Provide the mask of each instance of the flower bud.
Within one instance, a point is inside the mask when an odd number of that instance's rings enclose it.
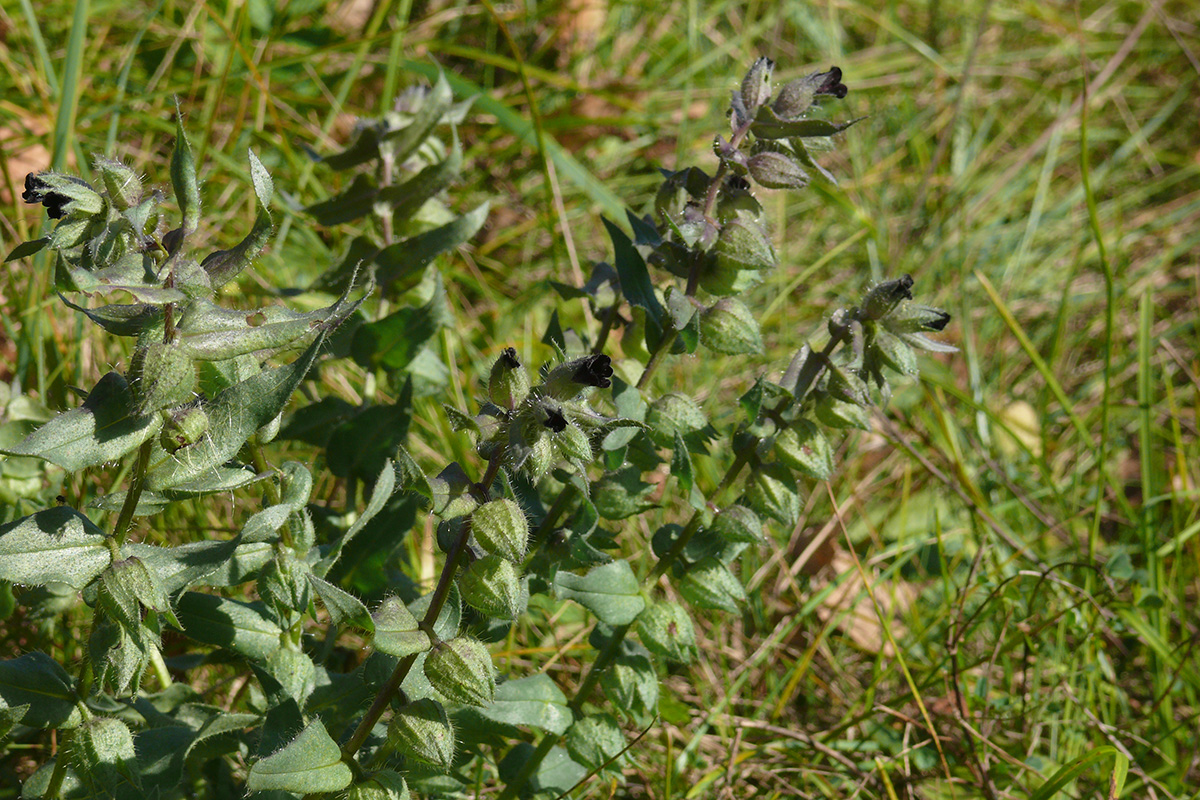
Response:
[[[750,157],[747,166],[754,181],[765,188],[778,189],[801,189],[809,183],[809,176],[794,159],[783,153],[775,151],[764,151]]]
[[[504,350],[491,368],[488,390],[491,401],[503,409],[512,410],[522,403],[529,394],[530,386],[530,379],[514,348],[510,347]]]
[[[472,530],[476,543],[488,553],[493,553],[515,563],[521,562],[525,555],[529,532],[528,522],[523,512],[516,503],[508,499],[497,499],[489,502],[477,508],[471,515]]]
[[[666,602],[658,602],[645,609],[637,618],[639,640],[652,652],[675,662],[686,663],[692,660],[697,651],[694,628],[690,617],[685,609],[676,603]]]
[[[159,436],[159,442],[168,453],[174,453],[187,446],[197,443],[209,429],[210,420],[206,411],[199,404],[191,404],[163,411],[164,423]]]
[[[447,641],[440,642],[430,650],[425,660],[424,671],[425,675],[436,690],[447,699],[453,702],[480,707],[484,706],[493,700],[495,692],[495,674],[490,654],[482,643],[476,640],[461,636]]]
[[[491,618],[505,620],[515,619],[523,610],[529,598],[523,589],[519,574],[513,563],[497,555],[488,555],[475,561],[460,574],[459,581],[460,594],[467,604]]]
[[[138,347],[131,360],[128,378],[134,396],[138,414],[143,415],[191,401],[196,378],[192,359],[177,345],[157,342],[152,344]]]
[[[52,219],[61,219],[65,217],[85,218],[97,215],[103,212],[105,206],[103,197],[88,183],[75,177],[52,172],[30,173],[26,176],[25,189],[22,195],[23,201],[29,204],[41,204],[46,207],[47,215]]]
[[[734,505],[722,510],[714,519],[710,527],[716,533],[723,539],[730,542],[759,543],[763,541],[763,528],[761,522],[751,509],[739,505]]]
[[[143,183],[135,171],[123,163],[97,155],[93,162],[96,170],[100,173],[110,200],[117,210],[124,211],[140,203],[143,195]]]
[[[606,388],[610,386],[613,370],[610,357],[602,354],[596,354],[570,360],[552,369],[546,377],[541,388],[542,395],[561,401],[573,399],[588,387]]]
[[[763,352],[763,344],[759,326],[751,311],[740,299],[726,296],[709,308],[703,311],[700,318],[701,341],[709,348],[717,352],[732,355]]]
[[[407,705],[394,715],[388,726],[388,743],[405,756],[444,771],[449,770],[452,763],[455,749],[455,738],[453,728],[444,708],[439,702],[429,698],[422,698]]]
[[[774,63],[770,58],[760,57],[754,62],[742,81],[740,89],[741,99],[748,117],[753,117],[759,107],[766,103],[770,99],[771,89],[771,79]]]

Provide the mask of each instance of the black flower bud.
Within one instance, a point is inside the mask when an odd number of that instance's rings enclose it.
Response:
[[[780,90],[772,106],[776,115],[782,119],[795,119],[805,114],[811,107],[816,99],[821,96],[830,96],[844,99],[849,89],[841,83],[842,71],[834,65],[828,72],[811,74],[785,84]]]
[[[43,173],[30,173],[26,176],[25,189],[22,195],[23,201],[29,204],[42,204],[47,210],[47,215],[53,219],[60,219],[69,215],[92,216],[100,213],[104,208],[103,198],[90,184],[76,177],[49,172]]]
[[[581,357],[570,360],[549,371],[540,390],[544,396],[559,400],[569,400],[575,398],[586,388],[591,387],[606,388],[610,386],[613,373],[610,356],[600,354]]]

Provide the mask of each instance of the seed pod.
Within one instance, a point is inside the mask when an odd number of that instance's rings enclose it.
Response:
[[[750,157],[747,166],[751,176],[755,182],[764,187],[774,189],[799,189],[807,186],[809,179],[808,175],[792,157],[776,151],[764,151]]]
[[[473,562],[459,577],[460,594],[467,604],[494,619],[511,620],[520,615],[528,601],[528,594],[524,592],[519,573],[513,563],[497,555],[488,555]]]
[[[772,106],[776,115],[782,119],[795,119],[803,116],[811,107],[815,99],[820,96],[830,96],[844,99],[849,89],[841,83],[842,70],[834,65],[828,72],[811,74],[787,83],[780,90]]]
[[[911,288],[914,282],[910,275],[906,274],[897,279],[881,282],[870,290],[863,299],[859,312],[859,318],[863,321],[874,321],[882,319],[892,313],[903,301],[912,299]]]
[[[780,461],[792,468],[819,480],[827,480],[832,473],[834,465],[831,445],[819,427],[807,420],[798,420],[793,426],[778,433],[775,440],[775,452]]]
[[[47,214],[51,219],[74,218],[89,218],[102,213],[105,207],[104,198],[88,183],[75,177],[53,172],[30,173],[26,176],[25,189],[22,195],[23,201],[29,204],[41,204],[46,208]]]
[[[477,544],[489,553],[493,553],[518,564],[525,556],[529,532],[528,522],[523,512],[516,503],[508,499],[499,499],[488,502],[476,509],[471,516],[472,531]]]
[[[711,529],[725,540],[731,542],[759,543],[763,541],[763,528],[761,522],[751,509],[737,504],[724,509],[714,518]]]
[[[346,789],[345,800],[410,800],[411,795],[404,779],[399,773],[391,770],[382,770]]]
[[[705,427],[707,420],[703,412],[695,401],[685,395],[677,393],[668,393],[655,400],[648,411],[645,419],[652,440],[661,447],[673,447],[676,433],[684,437]]]
[[[568,425],[565,429],[554,435],[552,440],[554,445],[563,458],[576,462],[590,463],[594,457],[589,438],[578,425]]]
[[[422,698],[407,705],[394,715],[388,726],[388,743],[405,756],[444,771],[448,771],[452,763],[455,749],[455,738],[452,725],[442,705],[431,698]]]
[[[678,604],[664,601],[653,604],[644,610],[637,618],[639,639],[652,652],[675,662],[684,663],[690,662],[697,652],[694,628],[690,617],[685,609]]]
[[[717,352],[729,355],[735,355],[762,352],[763,344],[759,326],[751,311],[740,299],[726,296],[709,308],[703,311],[700,318],[700,332],[702,342],[711,349]]]
[[[426,657],[424,668],[425,675],[436,690],[448,700],[467,705],[481,707],[491,702],[495,693],[495,674],[490,654],[482,643],[476,640],[461,636],[435,644]]]

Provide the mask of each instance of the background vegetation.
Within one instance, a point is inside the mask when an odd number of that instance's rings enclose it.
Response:
[[[746,64],[762,53],[789,68],[777,81],[837,63],[845,71],[847,116],[867,115],[824,161],[842,185],[764,198],[788,224],[775,230],[784,266],[750,299],[769,308],[762,357],[671,367],[707,378],[699,397],[745,389],[757,371],[779,368],[837,298],[854,296],[873,279],[912,272],[925,299],[955,313],[948,336],[963,352],[924,361],[921,381],[898,389],[872,435],[850,435],[835,479],[810,495],[797,529],[742,562],[752,601],[744,614],[705,621],[699,661],[669,676],[658,728],[636,745],[625,785],[597,782],[576,792],[587,797],[791,797],[908,796],[1025,797],[1071,760],[1097,755],[1064,789],[1073,797],[1105,796],[1115,750],[1130,758],[1126,797],[1194,797],[1200,782],[1200,668],[1197,403],[1200,216],[1197,140],[1200,16],[1191,2],[889,4],[556,2],[538,4],[400,3],[395,4],[22,2],[0,9],[0,207],[0,251],[38,235],[42,212],[19,201],[24,174],[49,167],[86,171],[92,152],[124,159],[151,177],[167,175],[175,96],[185,112],[205,184],[207,238],[213,247],[235,244],[254,216],[244,154],[252,146],[275,176],[276,193],[295,209],[329,196],[305,149],[337,150],[357,115],[378,115],[398,90],[443,66],[461,96],[483,91],[463,131],[464,181],[451,195],[461,210],[494,199],[485,233],[443,266],[456,320],[441,342],[459,407],[476,394],[500,348],[535,349],[555,305],[547,279],[580,283],[590,261],[611,257],[599,216],[648,211],[661,167],[708,162],[711,132]],[[0,376],[54,411],[75,404],[68,383],[94,379],[124,358],[59,309],[51,274],[11,262],[1,277]],[[227,293],[261,306],[270,285],[305,286],[340,255],[346,232],[317,229],[277,204],[278,235],[267,254]],[[114,477],[92,473],[66,484],[1,463],[7,520],[60,493],[81,508]],[[419,401],[410,450],[433,463],[473,458],[432,397]],[[141,536],[170,538],[173,530],[229,530],[230,499],[159,520]],[[569,667],[582,630],[531,614],[518,641],[540,642]],[[0,623],[0,656],[11,657],[33,646],[46,624],[14,613]],[[357,402],[364,380],[351,369],[322,373],[323,391]],[[418,528],[410,554],[416,577],[434,578],[428,537]],[[45,754],[5,761],[0,786],[14,786]],[[7,421],[39,411],[3,399]]]

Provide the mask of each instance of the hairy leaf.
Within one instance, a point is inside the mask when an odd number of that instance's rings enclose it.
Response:
[[[189,637],[199,642],[221,647],[255,660],[265,660],[280,647],[281,630],[261,602],[250,603],[189,591],[181,596],[176,608],[176,613]]]
[[[113,557],[105,543],[105,535],[89,519],[70,507],[60,506],[41,511],[0,527],[0,579],[18,584],[37,586],[52,582],[65,583],[77,589],[85,587],[109,565]]]
[[[645,607],[645,601],[640,592],[639,583],[627,561],[617,560],[593,569],[583,576],[564,571],[557,572],[554,581],[555,592],[558,596],[578,602],[593,612],[601,622],[611,625],[623,625],[632,622]]]
[[[497,687],[493,702],[481,709],[483,716],[495,721],[511,725],[525,725],[562,736],[575,718],[567,705],[567,698],[554,682],[546,675],[541,674],[502,683]]]
[[[136,413],[133,394],[125,378],[117,372],[109,372],[97,383],[81,407],[60,414],[32,433],[16,446],[3,452],[14,455],[37,456],[73,472],[114,460],[133,450],[155,434],[162,427],[162,418],[156,412],[140,416]]]
[[[247,790],[251,792],[273,790],[289,791],[304,794],[341,791],[352,782],[353,776],[349,767],[342,762],[340,749],[319,720],[313,720],[296,738],[275,754],[262,759],[252,765],[247,780]]]

